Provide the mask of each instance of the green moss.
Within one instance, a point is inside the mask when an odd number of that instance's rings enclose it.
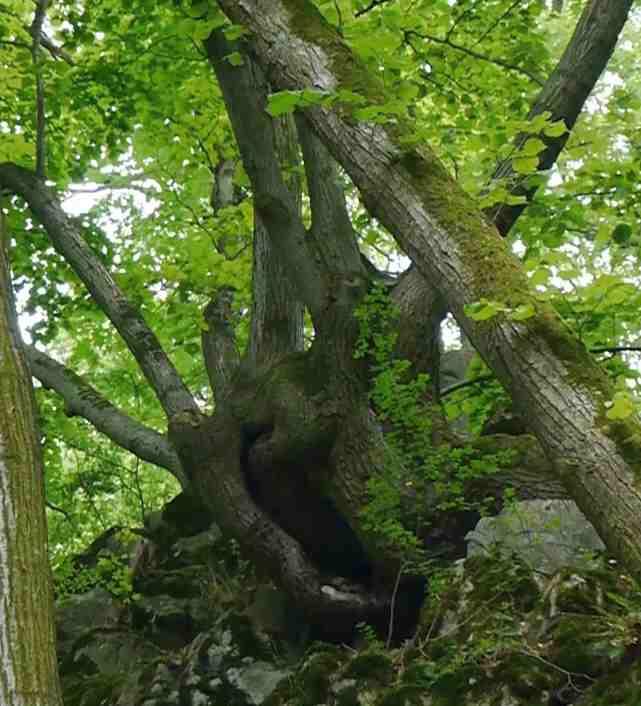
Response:
[[[394,676],[394,667],[392,662],[388,655],[380,651],[372,650],[357,655],[349,664],[344,675],[347,678],[353,678],[363,681],[374,681],[382,684],[386,684],[390,683]]]
[[[291,18],[291,28],[301,38],[322,48],[328,58],[332,72],[338,79],[339,87],[367,97],[370,103],[386,103],[386,98],[382,83],[354,53],[340,37],[336,30],[321,14],[313,5],[305,0],[283,0]]]
[[[335,701],[336,706],[360,706],[359,693],[359,688],[355,685],[350,685],[340,690]]]
[[[590,392],[597,405],[597,422],[603,432],[614,441],[626,462],[636,469],[641,469],[641,427],[633,417],[626,419],[613,421],[606,417],[607,408],[606,404],[613,399],[615,390],[605,371],[595,362],[592,356],[576,335],[563,321],[552,307],[546,304],[537,304],[537,317],[525,322],[533,338],[542,338],[548,344],[555,355],[564,363],[570,383],[574,383]]]
[[[594,616],[572,615],[563,615],[554,630],[554,644],[551,650],[550,658],[558,667],[573,673],[593,676],[604,673],[611,664],[608,645],[598,641],[599,634],[604,628],[603,620]]]
[[[84,675],[68,680],[63,680],[63,698],[66,706],[100,706],[107,703],[115,703],[123,684],[122,675],[97,673],[92,675]]]
[[[639,706],[641,690],[641,661],[637,660],[634,664],[627,665],[603,678],[599,679],[589,692],[589,702],[591,706]]]
[[[535,657],[520,653],[510,653],[501,661],[500,670],[501,680],[507,685],[513,695],[520,699],[532,699],[537,704],[542,693],[555,687],[559,679],[559,672],[550,666]]]
[[[422,696],[425,692],[421,687],[406,685],[401,685],[390,688],[382,694],[380,699],[376,702],[376,706],[419,706],[423,703]]]
[[[419,621],[419,635],[423,637],[430,635],[438,634],[438,630],[445,614],[456,607],[460,598],[460,585],[457,581],[453,581],[448,587],[436,596],[429,596],[422,606]]]
[[[344,659],[344,654],[340,651],[328,649],[313,654],[307,659],[302,668],[295,678],[298,692],[301,699],[301,706],[313,706],[324,702],[328,698],[332,675],[336,672]]]
[[[473,599],[475,603],[482,604],[490,601],[509,600],[518,610],[526,612],[532,609],[540,597],[540,592],[530,569],[517,556],[505,557],[493,554],[489,556],[481,555],[474,556],[467,559],[465,565],[466,574],[474,584]]]
[[[405,148],[403,143],[411,133],[404,134],[402,128],[397,128],[392,136],[401,152],[400,164],[410,177],[427,211],[448,236],[456,240],[465,258],[466,267],[473,268],[471,284],[474,297],[498,301],[512,307],[527,303],[534,303],[527,279],[517,260],[509,251],[506,241],[500,237],[494,226],[486,221],[475,201],[466,193],[448,173],[434,152],[427,146]],[[492,326],[496,321],[491,320],[483,325]]]

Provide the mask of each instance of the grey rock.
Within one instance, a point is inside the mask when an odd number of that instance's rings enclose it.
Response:
[[[467,535],[468,547],[467,556],[488,553],[494,548],[506,553],[514,552],[536,571],[551,574],[565,566],[577,564],[588,552],[601,551],[606,549],[593,527],[572,501],[556,500],[534,500],[520,502],[506,509],[496,517],[481,519],[474,530]]]
[[[283,679],[291,675],[291,670],[279,669],[272,664],[264,661],[257,661],[240,668],[232,668],[227,671],[227,677],[230,683],[246,696],[249,704],[256,706],[264,703]]]

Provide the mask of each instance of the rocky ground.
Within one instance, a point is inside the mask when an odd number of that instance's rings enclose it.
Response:
[[[57,574],[59,650],[66,706],[544,706],[639,706],[641,702],[641,590],[618,566],[597,552],[587,556],[566,545],[569,537],[558,528],[540,527],[545,508],[535,507],[536,524],[548,544],[555,536],[562,551],[543,553],[529,530],[519,534],[510,522],[484,523],[471,538],[472,556],[449,567],[433,567],[419,623],[409,638],[388,648],[386,630],[360,626],[342,645],[317,641],[318,632],[298,613],[283,594],[258,575],[205,518],[182,514],[180,497],[150,519],[143,531],[111,530]],[[598,541],[585,536],[585,528],[572,526],[570,536],[598,546]],[[488,546],[498,540],[499,549]]]

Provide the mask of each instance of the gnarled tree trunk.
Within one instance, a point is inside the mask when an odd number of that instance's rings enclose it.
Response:
[[[604,410],[612,390],[593,361],[548,307],[535,299],[520,268],[487,216],[493,217],[504,235],[521,210],[483,215],[444,170],[428,147],[412,148],[411,126],[387,127],[357,122],[340,108],[316,107],[286,120],[272,120],[265,110],[269,88],[357,89],[373,102],[379,100],[377,79],[368,74],[338,35],[306,0],[218,0],[229,16],[252,30],[250,41],[233,47],[216,31],[204,45],[218,79],[252,190],[255,210],[253,317],[248,351],[240,351],[234,338],[233,291],[219,291],[206,308],[203,356],[216,401],[213,416],[203,414],[150,328],[84,240],[76,222],[65,215],[54,192],[32,172],[12,164],[0,164],[0,186],[22,197],[128,346],[167,414],[168,437],[131,420],[73,373],[38,351],[28,352],[34,375],[64,398],[71,413],[83,416],[119,445],[173,473],[186,489],[203,500],[221,526],[315,618],[347,623],[385,614],[402,560],[395,547],[369,532],[362,516],[370,478],[389,469],[390,453],[369,399],[372,374],[367,360],[353,356],[359,328],[354,313],[375,279],[384,280],[399,309],[400,332],[396,354],[410,361],[412,373],[430,373],[434,385],[425,393],[434,413],[431,443],[457,444],[438,407],[439,325],[449,308],[511,394],[538,437],[489,437],[475,442],[478,453],[499,448],[513,452],[509,467],[472,485],[470,492],[494,497],[498,508],[506,485],[514,486],[521,497],[574,497],[615,554],[641,576],[641,498],[634,474],[639,454],[636,424],[606,424]],[[632,0],[591,0],[564,57],[532,110],[551,110],[571,127],[601,69],[592,69],[584,82],[571,79],[582,72],[580,56],[604,67]],[[388,228],[415,264],[394,283],[379,276],[359,252],[336,162],[348,172],[372,214]],[[434,555],[458,552],[470,518],[435,517],[436,531],[427,536]],[[465,315],[465,306],[483,297],[532,311],[522,323],[504,316],[477,324]],[[296,161],[303,155],[312,222],[307,229],[300,214],[300,186],[285,178],[282,166]],[[565,136],[549,142],[542,167],[552,164],[565,142]],[[313,324],[313,343],[303,351],[302,326],[304,309]],[[237,49],[245,55],[241,66],[233,66],[226,58]],[[233,190],[220,189],[215,204],[233,197]],[[496,175],[510,173],[504,164]]]

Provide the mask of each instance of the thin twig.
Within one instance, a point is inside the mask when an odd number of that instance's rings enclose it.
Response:
[[[505,19],[522,3],[522,0],[515,0],[509,8],[486,30],[481,35],[474,43],[471,48],[475,47],[479,44]]]
[[[616,346],[612,347],[598,347],[590,349],[590,352],[595,354],[606,353],[633,352],[641,352],[641,347],[635,346]]]
[[[337,0],[334,0],[334,5],[337,15],[338,28],[341,33],[342,33],[343,27],[343,19],[341,10],[339,4]]]
[[[75,523],[69,512],[47,500],[45,504],[47,508],[57,513],[61,514],[70,525],[74,528],[76,527]]]
[[[446,38],[449,40],[456,30],[460,24],[465,18],[473,13],[476,8],[477,2],[475,2],[469,7],[464,10],[455,20],[446,34]]]
[[[494,376],[490,374],[486,374],[478,377],[465,380],[455,383],[445,388],[440,392],[440,396],[443,397],[459,390],[478,384],[494,380]],[[641,352],[641,347],[637,346],[605,346],[601,347],[590,348],[589,352],[594,354],[611,353],[615,354],[622,352]]]
[[[354,16],[357,18],[369,12],[375,8],[393,0],[372,0],[367,6],[356,12]]]
[[[441,398],[454,392],[461,389],[485,382],[493,380],[494,376],[490,374],[479,376],[479,377],[461,381],[447,387],[439,393]]]
[[[395,605],[401,578],[404,569],[404,565],[401,565],[398,571],[390,603],[390,613],[387,638],[386,641],[386,649],[390,649],[392,639],[393,635],[394,625]]]
[[[69,65],[73,66],[75,63],[71,55],[62,48],[57,45],[43,32],[40,33],[40,43],[51,55],[55,59],[62,59]]]
[[[408,30],[404,33],[406,37],[412,35],[428,41],[447,46],[454,50],[465,54],[478,60],[494,64],[506,69],[523,75],[541,87],[544,87],[544,82],[534,74],[528,70],[499,58],[490,57],[451,41],[449,39],[437,37],[414,30]]]

